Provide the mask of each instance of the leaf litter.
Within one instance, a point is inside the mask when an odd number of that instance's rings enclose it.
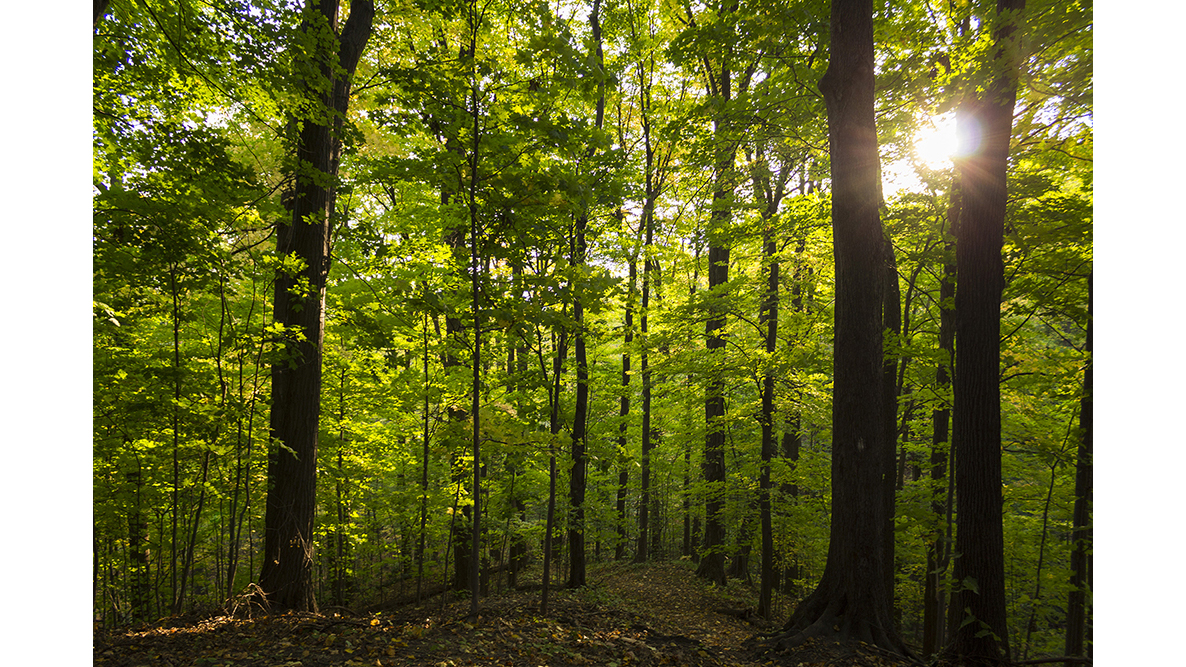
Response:
[[[695,577],[691,569],[677,562],[639,565],[609,564],[591,568],[590,585],[580,590],[557,590],[551,595],[549,615],[539,614],[539,590],[515,590],[484,598],[476,622],[468,617],[469,602],[464,599],[442,606],[438,600],[419,606],[407,605],[364,616],[310,613],[213,615],[198,619],[167,618],[151,625],[95,632],[92,663],[98,667],[184,666],[203,667],[637,667],[896,667],[910,663],[862,646],[813,641],[792,652],[760,654],[753,649],[755,635],[778,630],[751,615],[749,606],[757,595],[751,586],[733,582],[726,588],[716,588]]]

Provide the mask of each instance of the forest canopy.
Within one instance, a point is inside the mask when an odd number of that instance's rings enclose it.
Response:
[[[845,589],[833,576],[848,540],[838,518],[870,520],[876,582],[862,587],[890,630],[869,640],[901,653],[1021,660],[1091,653],[1093,177],[1093,9],[1091,1],[932,2],[597,0],[582,3],[497,0],[96,1],[92,71],[93,616],[108,627],[250,602],[273,610],[364,609],[436,595],[469,597],[475,617],[484,595],[537,585],[546,614],[550,588],[585,586],[587,562],[689,560],[706,581],[755,583],[754,613],[784,628],[783,644],[812,634],[812,605]],[[995,518],[972,503],[999,491]],[[975,607],[998,584],[996,611]],[[859,44],[839,24],[869,26]],[[960,643],[970,626],[987,645]]]

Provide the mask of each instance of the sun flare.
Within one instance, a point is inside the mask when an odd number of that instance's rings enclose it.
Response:
[[[913,144],[914,157],[930,169],[942,169],[950,166],[953,158],[961,147],[956,128],[955,115],[951,113],[924,119],[920,122]]]

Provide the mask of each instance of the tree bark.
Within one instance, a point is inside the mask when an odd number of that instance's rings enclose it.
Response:
[[[720,586],[726,585],[725,556],[724,552],[726,531],[723,518],[726,472],[724,455],[726,402],[721,357],[724,353],[727,304],[723,290],[728,281],[731,243],[728,236],[732,220],[732,201],[734,193],[734,167],[737,147],[729,135],[729,122],[725,116],[726,111],[719,111],[713,122],[716,155],[714,164],[715,178],[712,207],[707,233],[709,245],[708,260],[708,312],[705,327],[706,345],[710,368],[705,397],[706,439],[702,467],[706,486],[704,547],[696,574]],[[715,74],[706,62],[709,93],[723,105],[732,99],[732,82],[731,53],[726,52]]]
[[[1085,350],[1087,362],[1084,372],[1084,386],[1080,406],[1080,440],[1077,454],[1074,509],[1072,522],[1071,581],[1072,590],[1069,594],[1065,654],[1069,656],[1091,656],[1091,650],[1084,651],[1087,624],[1086,597],[1089,587],[1089,556],[1092,538],[1091,517],[1092,489],[1093,419],[1092,395],[1093,391],[1093,346],[1092,279],[1089,275],[1088,300],[1088,319]]]
[[[909,652],[894,630],[885,585],[884,534],[887,522],[883,488],[892,481],[886,474],[886,436],[882,414],[882,295],[885,258],[884,235],[878,212],[880,201],[878,149],[874,111],[873,0],[833,0],[831,8],[831,62],[819,85],[827,106],[832,175],[832,210],[836,279],[832,462],[832,519],[826,567],[817,588],[794,612],[774,646],[788,648],[814,637],[859,640],[902,655]]]
[[[93,8],[94,12],[93,19],[93,27],[97,25],[98,21],[105,15],[109,4],[109,0],[93,0]]]
[[[759,501],[761,532],[760,590],[757,614],[764,619],[770,619],[773,592],[775,584],[773,525],[771,499],[770,464],[775,455],[774,412],[774,398],[775,378],[773,359],[777,343],[779,308],[780,265],[777,255],[777,241],[774,224],[789,175],[789,164],[780,164],[779,178],[772,188],[768,161],[759,149],[752,179],[755,193],[759,195],[759,203],[763,205],[763,257],[767,267],[767,283],[760,310],[760,326],[764,325],[766,361],[761,387],[761,408],[760,421],[762,432],[761,459],[762,463],[759,481]]]
[[[978,99],[969,97],[966,118],[978,125],[982,139],[979,147],[958,164],[963,200],[960,224],[956,232],[957,291],[955,296],[956,342],[953,433],[956,450],[957,527],[954,570],[956,586],[955,609],[960,618],[951,644],[943,652],[944,658],[963,664],[998,664],[1009,659],[1006,611],[1001,481],[1000,366],[1000,304],[1004,281],[1001,253],[1006,205],[1006,174],[1017,82],[1017,28],[1024,0],[998,0],[997,11],[1000,23],[995,32],[997,49],[986,92]]]
[[[615,561],[624,559],[627,540],[627,500],[629,477],[629,459],[626,454],[628,445],[628,420],[631,405],[630,386],[631,347],[634,339],[633,309],[637,291],[637,260],[632,257],[629,262],[629,283],[624,318],[624,342],[622,355],[621,386],[621,394],[619,406],[619,416],[620,420],[618,440],[618,458],[619,473],[616,506],[618,521],[618,532],[615,550]]]
[[[335,140],[330,123],[305,120],[300,131],[291,224],[281,224],[276,248],[281,256],[293,255],[301,260],[304,268],[296,275],[280,269],[276,275],[273,320],[285,328],[280,359],[272,365],[273,402],[270,420],[271,436],[277,444],[269,452],[268,478],[270,483],[265,510],[265,550],[259,585],[273,606],[304,611],[317,611],[312,582],[313,540],[325,287],[329,266],[329,247],[334,187],[325,182],[336,177]],[[352,0],[350,15],[338,41],[339,53],[323,54],[319,69],[327,81],[335,81],[328,90],[320,90],[310,81],[308,94],[338,116],[345,116],[351,77],[370,34],[375,10],[373,1]],[[305,7],[304,31],[313,31],[323,21],[336,31],[339,4],[334,0],[321,0]],[[347,79],[336,82],[330,60],[336,58]]]
[[[570,570],[568,586],[573,589],[586,585],[585,512],[585,501],[587,478],[586,432],[589,398],[589,383],[584,322],[584,310],[579,284],[573,291],[575,327],[575,353],[577,368],[577,386],[572,437],[572,457],[573,465],[570,476],[570,505],[572,509],[572,520],[569,527]],[[572,266],[583,269],[586,256],[586,230],[591,206],[587,201],[584,209],[577,217],[574,230]],[[594,47],[594,64],[599,74],[599,81],[604,81],[600,18],[600,0],[594,0],[589,18]],[[596,108],[595,126],[598,131],[603,128],[605,102],[604,83],[600,83]],[[595,155],[595,148],[590,146],[585,155],[587,160]]]
[[[882,418],[885,430],[885,441],[883,468],[886,478],[895,481],[885,484],[882,490],[885,507],[885,529],[883,539],[884,558],[887,565],[884,571],[886,595],[892,608],[894,604],[895,582],[895,555],[894,532],[895,493],[897,485],[895,462],[898,436],[897,417],[899,396],[897,383],[898,355],[885,355],[883,362],[882,396],[884,401]],[[888,236],[884,241],[885,250],[883,296],[883,330],[890,339],[890,348],[898,351],[901,347],[902,325],[900,292],[893,245]]]

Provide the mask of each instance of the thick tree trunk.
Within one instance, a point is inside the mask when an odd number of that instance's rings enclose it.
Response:
[[[885,526],[883,549],[886,564],[884,584],[887,598],[893,608],[895,588],[895,556],[894,531],[895,492],[898,478],[895,467],[898,434],[897,421],[899,395],[897,381],[898,355],[886,355],[883,361],[882,397],[884,402],[882,418],[885,430],[886,445],[884,452],[883,470],[886,477],[895,481],[885,485],[882,490],[885,507]],[[885,334],[891,338],[890,349],[900,349],[902,330],[901,302],[895,256],[892,242],[887,237],[884,242],[885,250],[883,296],[883,321]]]
[[[957,586],[955,608],[960,616],[955,634],[943,656],[961,664],[998,664],[1009,659],[1005,589],[1001,483],[1000,364],[1000,304],[1004,281],[1001,253],[1006,205],[1006,171],[1017,82],[1016,41],[1023,0],[998,0],[999,23],[995,36],[998,50],[983,99],[968,99],[968,118],[980,128],[981,145],[959,165],[963,204],[956,242],[956,346],[953,437],[956,449],[957,529],[953,576]]]
[[[269,452],[268,478],[270,483],[265,512],[265,550],[259,585],[272,605],[311,612],[317,609],[312,584],[313,530],[320,403],[324,294],[329,267],[329,241],[332,210],[332,186],[325,183],[335,177],[335,141],[329,125],[305,120],[300,133],[297,156],[295,196],[292,203],[292,223],[281,225],[277,243],[278,255],[299,257],[305,267],[297,274],[279,271],[275,282],[274,321],[286,328],[281,359],[272,366],[273,400],[270,423],[272,439],[279,444]],[[325,54],[319,68],[328,81],[334,78],[329,60],[335,57],[348,78],[353,72],[369,37],[375,9],[372,1],[352,0],[350,14],[339,41],[339,54]],[[306,31],[314,30],[314,22],[326,22],[336,31],[338,4],[335,0],[320,0],[317,6],[306,6]],[[310,90],[310,94],[342,116],[349,96],[347,82],[326,91]]]
[[[1084,386],[1080,406],[1080,438],[1076,466],[1075,499],[1072,524],[1071,579],[1072,588],[1068,598],[1067,628],[1065,653],[1069,656],[1091,656],[1091,650],[1084,651],[1087,625],[1086,598],[1089,587],[1089,556],[1092,538],[1091,519],[1092,487],[1093,409],[1092,399],[1093,385],[1093,344],[1092,279],[1089,275],[1088,297],[1089,301],[1085,352],[1087,357],[1087,362],[1084,372]]]
[[[886,476],[886,440],[882,386],[882,294],[885,259],[884,236],[879,216],[878,150],[874,111],[873,0],[833,0],[831,15],[831,62],[819,86],[827,105],[832,174],[832,208],[836,279],[832,462],[832,523],[826,567],[817,588],[794,612],[775,646],[791,647],[817,636],[863,641],[897,653],[908,651],[894,630],[885,585],[884,533],[887,525],[884,488],[892,481]]]

